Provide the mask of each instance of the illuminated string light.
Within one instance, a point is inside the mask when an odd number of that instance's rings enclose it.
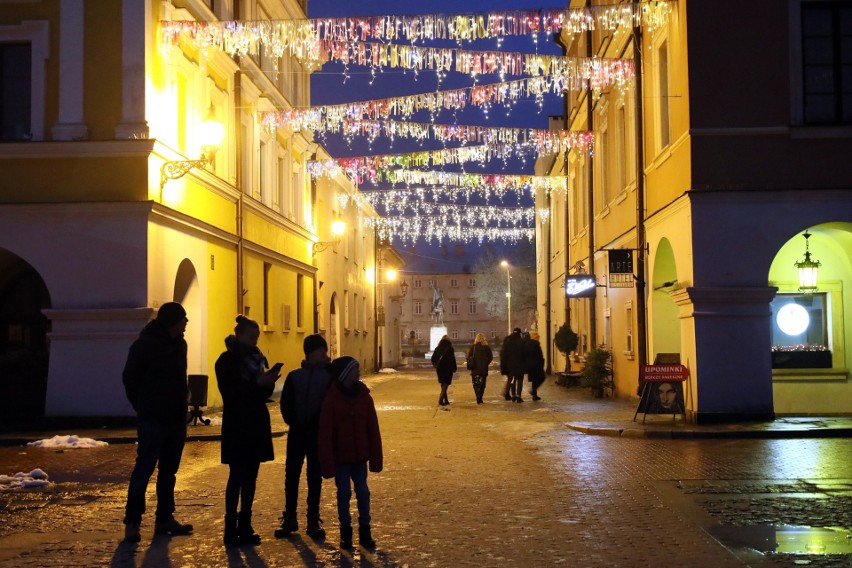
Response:
[[[558,139],[559,145],[536,145],[535,140],[528,143],[467,146],[429,151],[342,158],[308,162],[308,171],[314,177],[332,177],[344,173],[354,179],[366,179],[373,181],[377,178],[379,170],[395,167],[409,168],[469,163],[483,163],[496,158],[505,160],[513,157],[531,155],[546,155],[564,152],[576,148],[587,152],[591,148],[594,138],[594,132],[574,132],[572,136]]]
[[[597,29],[612,31],[635,26],[643,26],[650,32],[667,23],[671,9],[670,0],[647,0],[637,3],[598,5],[580,8],[507,11],[482,14],[436,14],[432,15],[352,17],[313,19],[199,22],[180,20],[160,22],[162,44],[167,47],[178,45],[181,40],[188,41],[204,57],[210,48],[220,49],[231,55],[258,55],[261,51],[265,57],[277,59],[288,53],[294,56],[310,69],[315,69],[327,59],[328,54],[323,52],[321,42],[352,43],[370,41],[388,42],[406,40],[413,42],[440,39],[463,41],[511,36],[531,36],[535,38],[541,33],[552,34],[561,32],[575,35]]]
[[[380,239],[387,240],[393,239],[404,244],[413,243],[422,239],[433,242],[476,242],[480,244],[499,240],[512,244],[524,239],[532,241],[536,231],[532,228],[476,227],[444,224],[443,219],[418,216],[407,217],[381,217],[368,220],[368,225],[374,227]]]
[[[519,100],[533,98],[537,101],[542,101],[544,95],[550,93],[559,94],[567,91],[585,89],[582,84],[569,77],[539,77],[477,85],[463,88],[333,105],[322,105],[304,109],[290,109],[282,111],[262,113],[262,124],[267,127],[286,126],[292,130],[310,130],[321,122],[341,124],[346,120],[376,120],[393,115],[407,118],[419,111],[426,110],[433,113],[443,110],[459,110],[469,106],[486,108],[494,104],[510,105]]]

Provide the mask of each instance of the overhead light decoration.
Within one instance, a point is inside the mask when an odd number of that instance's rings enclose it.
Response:
[[[616,31],[641,25],[648,32],[665,25],[671,12],[670,0],[648,0],[636,3],[600,5],[580,8],[506,11],[475,14],[435,14],[431,15],[354,17],[312,19],[202,22],[175,20],[160,22],[161,42],[166,47],[177,46],[181,40],[189,42],[204,58],[211,47],[232,55],[262,55],[272,59],[277,71],[277,60],[286,54],[292,55],[313,71],[328,59],[328,50],[323,50],[323,43],[356,44],[363,42],[413,42],[444,39],[460,42],[512,36],[531,36],[536,39],[539,34],[552,34],[560,32],[577,35],[593,30]],[[409,58],[419,64],[425,59],[420,55]]]
[[[809,248],[809,239],[811,235],[807,230],[803,235],[806,242],[806,248],[803,260],[795,262],[794,264],[798,270],[799,280],[799,291],[806,293],[812,293],[818,291],[817,283],[818,281],[818,270],[822,263],[817,260],[812,260]]]
[[[472,226],[522,227],[527,228],[535,222],[535,210],[531,207],[498,207],[489,205],[479,206],[418,202],[410,202],[401,207],[376,208],[382,210],[386,216],[424,217],[437,218],[450,225],[455,224],[462,224]]]
[[[529,193],[526,189],[507,189],[503,187],[488,187],[484,186],[461,188],[457,187],[431,186],[414,186],[403,189],[394,189],[390,190],[382,189],[361,190],[359,194],[375,208],[379,207],[384,208],[391,207],[395,208],[404,207],[410,202],[435,202],[441,199],[451,201],[458,206],[470,203],[472,199],[489,203],[499,202],[505,204],[512,196],[518,206]]]
[[[537,210],[539,219],[542,224],[546,224],[550,218],[551,212],[549,208],[540,208]]]
[[[508,244],[513,244],[524,239],[532,241],[536,231],[532,228],[478,227],[445,224],[443,220],[437,218],[414,216],[388,218],[382,217],[369,220],[369,225],[375,228],[380,239],[394,239],[402,244],[411,244],[421,239],[432,242],[474,242],[481,243],[500,240]]]

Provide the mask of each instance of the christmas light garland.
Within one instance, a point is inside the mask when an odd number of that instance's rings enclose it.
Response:
[[[579,89],[583,85],[573,85],[564,77],[537,77],[478,85],[457,89],[436,91],[425,93],[333,105],[321,105],[303,109],[290,109],[282,111],[263,113],[261,119],[264,126],[271,127],[282,125],[294,131],[308,130],[323,121],[332,124],[341,124],[346,120],[377,119],[392,116],[408,118],[418,111],[438,112],[442,110],[459,110],[468,106],[488,108],[494,104],[511,105],[522,99],[532,97],[539,103],[547,93],[560,94],[566,91]]]
[[[466,146],[455,148],[397,154],[387,154],[308,161],[307,170],[314,177],[335,177],[343,173],[354,179],[367,179],[373,181],[377,178],[379,170],[395,167],[408,168],[470,163],[470,162],[483,163],[496,159],[507,160],[513,157],[526,157],[530,155],[550,155],[567,151],[576,148],[583,151],[590,151],[594,138],[594,132],[574,132],[572,136],[558,139],[559,145],[536,145],[534,141],[526,143]]]
[[[639,3],[594,5],[582,8],[503,11],[481,14],[452,14],[327,18],[319,19],[199,22],[180,20],[160,22],[162,44],[167,47],[178,45],[182,38],[192,44],[205,57],[210,48],[221,49],[230,55],[256,55],[262,51],[265,57],[277,59],[288,53],[294,56],[310,69],[317,68],[326,58],[320,42],[348,43],[370,41],[393,41],[406,40],[413,42],[440,39],[454,40],[458,42],[512,36],[534,36],[561,32],[575,35],[597,29],[614,31],[625,27],[642,26],[649,31],[664,25],[671,11],[670,0],[647,0]]]
[[[422,201],[416,202],[407,202],[404,207],[394,207],[384,210],[384,215],[390,215],[391,212],[395,212],[394,217],[403,216],[411,219],[411,215],[406,216],[405,212],[413,212],[415,216],[441,218],[445,224],[458,225],[463,224],[471,226],[524,227],[528,228],[535,220],[536,214],[532,207],[505,207],[460,205],[429,202]]]
[[[539,148],[552,148],[564,146],[564,139],[571,139],[584,133],[572,131],[451,124],[442,124],[387,120],[345,120],[335,123],[319,121],[308,129],[315,134],[338,133],[349,139],[356,137],[366,137],[370,144],[381,136],[393,141],[398,138],[417,140],[434,140],[441,143],[456,142],[492,145],[497,144],[532,144]],[[282,126],[300,127],[299,123],[276,122],[284,116],[277,112],[263,112],[260,119],[267,127],[272,129]]]
[[[419,216],[387,218],[383,217],[368,219],[367,225],[375,228],[379,239],[400,241],[404,244],[413,243],[421,239],[439,243],[447,240],[453,242],[477,242],[481,244],[486,241],[492,241],[501,240],[509,244],[513,244],[523,239],[532,241],[535,236],[535,228],[476,227],[443,224],[439,219]]]
[[[374,181],[410,185],[421,184],[472,188],[487,187],[497,188],[505,190],[530,190],[534,196],[536,191],[541,190],[546,192],[566,190],[566,178],[562,176],[544,176],[489,174],[461,173],[426,170],[385,170],[379,172]]]
[[[361,190],[359,195],[364,197],[374,208],[381,208],[385,210],[389,207],[405,207],[409,202],[426,201],[437,201],[441,199],[447,199],[459,206],[463,203],[470,203],[472,198],[481,202],[492,203],[497,202],[506,203],[510,195],[515,197],[515,203],[519,205],[525,197],[529,196],[528,188],[510,189],[503,187],[493,187],[481,186],[460,188],[443,186],[439,187],[426,186],[426,187],[413,186],[402,189],[384,190]]]
[[[589,57],[573,57],[501,51],[476,51],[453,48],[439,48],[370,42],[340,42],[323,40],[321,43],[325,60],[370,67],[374,71],[385,67],[419,71],[427,70],[442,73],[452,71],[466,74],[475,77],[481,74],[499,74],[502,78],[506,75],[561,76],[577,77],[576,81],[595,86],[614,84],[626,84],[633,76],[634,67],[631,60],[611,58]]]

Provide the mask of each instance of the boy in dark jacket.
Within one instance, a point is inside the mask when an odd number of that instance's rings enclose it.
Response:
[[[275,538],[283,538],[298,530],[297,513],[299,485],[303,465],[307,460],[307,535],[315,539],[323,539],[325,534],[319,514],[322,480],[317,441],[320,411],[331,380],[327,367],[329,362],[327,342],[320,334],[306,336],[303,343],[305,358],[300,368],[290,372],[285,380],[280,401],[281,412],[285,422],[289,427],[287,438],[285,470],[285,507],[279,526],[275,531]]]
[[[324,479],[334,477],[337,489],[337,503],[340,528],[340,548],[352,548],[352,533],[350,503],[353,483],[356,496],[359,519],[359,542],[362,547],[372,549],[376,544],[371,535],[370,492],[367,483],[367,472],[381,472],[383,468],[382,442],[374,403],[367,387],[359,381],[359,364],[354,358],[345,356],[334,360],[330,366],[330,371],[335,380],[330,388],[323,404],[320,420],[319,440],[320,460]]]
[[[157,503],[155,533],[174,535],[187,535],[193,531],[192,525],[179,523],[174,517],[175,505],[174,488],[186,438],[188,394],[187,375],[187,346],[183,336],[188,321],[184,308],[177,302],[167,302],[160,307],[155,319],[147,324],[130,348],[123,374],[123,382],[128,400],[137,414],[138,443],[136,460],[129,484],[125,516],[125,542],[139,542],[141,538],[140,529],[141,520],[146,507],[145,498],[147,487],[155,467],[158,471],[156,485]]]

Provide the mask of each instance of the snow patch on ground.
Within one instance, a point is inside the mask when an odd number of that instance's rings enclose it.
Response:
[[[379,370],[379,373],[389,373],[387,374],[397,373],[397,370],[392,368],[383,368]]]
[[[4,475],[0,475],[0,491],[38,487],[50,485],[53,482],[49,482],[47,473],[37,468],[28,473],[19,472],[11,476]]]
[[[107,442],[100,441],[89,438],[81,438],[76,435],[57,435],[52,438],[35,441],[27,444],[29,446],[54,449],[79,449],[108,446]]]

